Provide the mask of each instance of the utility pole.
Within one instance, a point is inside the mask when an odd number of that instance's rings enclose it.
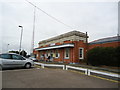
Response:
[[[31,55],[33,55],[34,45],[34,39],[35,29],[35,25],[36,13],[36,6],[34,6],[34,12],[33,25],[33,29],[32,36],[32,40],[31,51]]]

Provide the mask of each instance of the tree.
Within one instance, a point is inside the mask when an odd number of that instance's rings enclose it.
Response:
[[[120,47],[112,48],[114,47],[97,47],[95,48],[94,48],[88,51],[87,54],[87,60],[89,64],[97,66],[101,65],[114,66],[120,66],[119,62],[120,64]]]
[[[14,50],[8,52],[10,53],[14,53],[19,54],[19,52],[17,51],[12,51]]]
[[[25,58],[27,54],[27,52],[23,50],[22,50],[20,53],[20,55],[24,56]]]

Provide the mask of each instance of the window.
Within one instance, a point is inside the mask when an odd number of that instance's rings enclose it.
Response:
[[[24,58],[18,55],[12,55],[12,59],[19,60],[26,60]]]
[[[51,49],[50,54],[50,55],[53,59],[53,51]]]
[[[37,54],[34,54],[35,59],[37,56]]]
[[[59,58],[59,55],[58,50],[56,50],[55,55],[56,58]]]
[[[7,59],[12,59],[11,55],[9,54],[2,54],[1,53],[0,58]]]
[[[48,57],[48,49],[46,52],[46,57]]]
[[[84,51],[84,48],[79,48],[79,59],[84,59],[83,55],[84,53],[83,49]]]
[[[65,51],[65,59],[69,59],[69,48],[66,48]]]

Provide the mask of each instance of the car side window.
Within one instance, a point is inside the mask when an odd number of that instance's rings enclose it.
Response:
[[[19,60],[25,60],[22,56],[16,55],[12,55],[12,59]]]
[[[9,54],[2,54],[1,53],[0,58],[5,59],[12,59],[11,55]]]

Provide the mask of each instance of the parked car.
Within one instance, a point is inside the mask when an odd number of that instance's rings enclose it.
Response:
[[[38,60],[37,59],[33,57],[29,57],[29,59],[34,60],[32,61],[38,62]]]
[[[27,69],[32,67],[33,65],[34,67],[34,62],[33,61],[22,56],[18,54],[12,53],[2,53],[4,54],[0,54],[0,68],[4,69],[5,68],[13,68],[22,67],[27,68]]]

